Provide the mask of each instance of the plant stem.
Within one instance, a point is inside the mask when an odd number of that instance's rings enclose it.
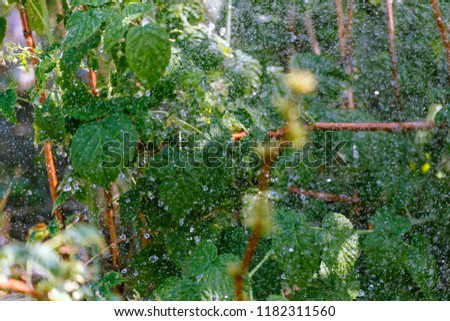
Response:
[[[113,207],[111,194],[109,190],[104,190],[104,196],[106,204],[106,223],[109,234],[110,244],[111,248],[112,260],[113,269],[118,272],[120,271],[120,260],[118,244],[117,237],[114,208]]]
[[[52,145],[51,141],[46,141],[43,148],[45,157],[47,174],[48,178],[50,192],[52,199],[53,205],[58,197],[58,181],[56,169],[54,162],[54,158],[52,150]],[[24,36],[28,50],[34,56],[35,48],[35,44],[28,18],[27,12],[25,8],[20,4],[18,4],[18,8],[20,15],[21,22]],[[60,207],[53,212],[58,221],[60,225],[61,229],[65,229],[64,215]],[[40,103],[42,104],[46,99],[46,93],[43,91],[40,96]],[[38,62],[36,57],[31,58],[33,68]],[[35,79],[36,87],[39,91],[38,83]]]
[[[314,24],[312,16],[312,11],[310,10],[306,10],[304,14],[303,19],[307,32],[309,41],[312,49],[313,51],[316,55],[320,55],[321,51],[319,43],[316,37],[315,29],[314,28]]]
[[[227,29],[226,40],[229,47],[230,47],[231,43],[231,36],[232,18],[232,10],[233,6],[232,4],[232,0],[228,0],[227,20]]]
[[[345,70],[348,75],[352,75],[352,67],[350,61],[351,45],[350,47],[353,15],[353,11],[354,7],[352,0],[349,0],[347,4],[347,22],[345,22],[343,9],[342,0],[335,0],[337,18],[338,32],[338,39],[339,49],[343,66],[344,66]],[[348,109],[352,111],[354,110],[354,101],[353,88],[351,87],[347,89],[347,97],[343,104],[345,108],[347,104]]]
[[[50,23],[50,18],[49,14],[46,0],[38,0],[40,1],[40,5],[42,9],[42,11],[43,17],[42,15],[42,20],[48,40],[50,44],[53,43],[54,39],[53,36],[53,32]]]
[[[346,44],[345,38],[344,15],[343,9],[342,0],[335,0],[336,12],[337,17],[338,37],[338,41],[340,53],[342,61],[342,63],[345,63],[346,52],[345,48]]]
[[[354,204],[356,205],[361,203],[361,200],[357,197],[353,197],[345,195],[339,194],[331,194],[323,192],[317,191],[306,190],[294,187],[290,187],[289,189],[289,193],[300,195],[304,195],[313,198],[321,199],[327,201],[332,202],[336,202]]]
[[[262,266],[270,257],[274,252],[272,248],[271,250],[268,251],[264,257],[257,265],[253,270],[249,272],[248,276],[251,280],[252,277]]]
[[[435,19],[439,30],[442,41],[444,46],[447,62],[448,72],[450,78],[450,45],[449,34],[442,18],[442,14],[440,9],[438,0],[430,0],[430,1]]]
[[[391,65],[391,73],[393,88],[394,90],[395,102],[397,109],[398,119],[401,120],[402,118],[402,106],[401,97],[400,80],[398,70],[398,59],[395,46],[395,28],[394,19],[393,4],[393,0],[385,0],[385,2],[387,13],[388,38],[389,44],[389,50]]]
[[[41,300],[48,300],[48,298],[47,294],[40,292],[36,290],[32,287],[21,281],[13,279],[5,279],[7,280],[0,279],[0,290],[4,290],[9,291],[21,293],[29,295],[36,299]]]

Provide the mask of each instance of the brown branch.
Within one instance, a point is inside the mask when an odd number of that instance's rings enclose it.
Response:
[[[437,125],[433,122],[404,122],[368,123],[340,123],[318,122],[313,124],[308,122],[307,127],[312,130],[322,130],[345,131],[409,131],[424,130],[428,130],[441,127]]]
[[[104,196],[106,204],[106,223],[109,235],[111,248],[112,260],[112,265],[114,270],[118,272],[120,271],[120,255],[118,246],[117,231],[117,227],[115,221],[115,214],[114,207],[112,201],[111,192],[108,190],[104,190]],[[89,84],[91,92],[93,96],[99,96],[99,91],[96,86],[97,86],[97,76],[94,70],[90,69],[88,74],[89,78]],[[84,11],[88,11],[88,7],[84,4],[82,7]]]
[[[7,280],[0,279],[0,290],[15,292],[21,293],[29,295],[34,298],[40,300],[48,300],[48,297],[46,293],[43,293],[36,290],[27,284],[21,281],[13,279],[5,279]]]
[[[109,234],[110,243],[111,247],[112,261],[113,269],[118,272],[120,271],[120,260],[118,244],[115,219],[115,215],[113,207],[111,194],[108,190],[104,190],[104,196],[106,204],[106,223]]]
[[[353,19],[354,7],[353,0],[349,0],[347,4],[347,18],[345,28],[345,56],[344,61],[346,73],[350,75],[353,73],[353,68],[351,60],[352,46],[351,47],[352,37]],[[351,87],[347,90],[348,107],[350,111],[354,111],[355,107],[354,98],[353,88]]]
[[[315,32],[313,19],[311,10],[306,10],[304,14],[303,19],[306,29],[311,48],[316,55],[320,55],[321,51],[319,43],[316,37],[316,33]]]
[[[325,122],[307,123],[306,125],[309,130],[319,130],[342,131],[386,131],[390,132],[397,131],[413,131],[422,130],[443,129],[448,128],[448,124],[445,122],[439,125],[434,122],[426,121],[420,121],[416,122],[386,122],[360,123],[344,122],[340,123],[336,122]],[[268,133],[269,137],[276,138],[281,138],[287,133],[285,128],[280,129],[271,131]],[[248,135],[244,132],[232,133],[233,140],[238,140]]]
[[[235,275],[235,292],[236,300],[240,301],[244,300],[243,291],[245,275],[250,265],[260,240],[263,231],[262,222],[259,220],[253,228],[253,231],[248,241],[243,259],[239,268],[239,269]],[[278,157],[281,149],[281,145],[276,147],[276,151],[270,148],[265,151],[262,167],[258,182],[259,193],[258,197],[264,197],[268,188],[271,170],[272,166]]]
[[[236,300],[241,301],[244,299],[243,292],[244,283],[245,275],[251,263],[253,257],[256,251],[261,236],[260,233],[260,229],[255,228],[252,234],[249,239],[242,262],[241,263],[239,272],[235,275],[235,290]]]
[[[55,202],[58,196],[58,180],[57,175],[52,149],[52,145],[51,141],[46,141],[43,148],[46,162],[46,168],[48,177],[49,187],[53,203]],[[18,8],[23,29],[23,33],[26,43],[28,50],[33,56],[31,60],[33,68],[38,62],[37,58],[34,56],[35,52],[35,44],[28,18],[26,9],[22,5],[18,4]],[[64,216],[60,207],[53,212],[63,230],[65,227]],[[46,99],[46,93],[42,92],[40,95],[40,103],[44,103]],[[36,89],[39,90],[38,82],[36,78]]]
[[[308,197],[320,199],[325,201],[332,202],[344,203],[353,204],[357,205],[361,203],[361,200],[357,197],[353,197],[341,194],[332,194],[318,191],[306,190],[300,188],[294,187],[290,187],[289,190],[290,193],[299,195],[303,195]]]
[[[398,59],[395,46],[395,28],[394,19],[393,4],[393,0],[385,0],[385,3],[387,11],[388,40],[389,42],[389,50],[391,65],[391,74],[396,106],[399,120],[403,119],[402,118],[402,104],[401,97],[400,80],[398,70]]]
[[[148,234],[146,217],[145,216],[142,211],[141,209],[139,212],[139,217],[142,224],[142,226],[140,229],[140,239],[141,247],[142,249],[148,246],[148,237],[145,236]]]
[[[444,47],[446,55],[448,71],[450,77],[450,44],[449,35],[443,20],[442,18],[442,14],[440,9],[438,0],[430,0],[431,6],[440,34]]]
[[[346,73],[350,75],[353,69],[350,61],[351,45],[350,47],[352,25],[354,6],[353,1],[349,0],[347,4],[347,19],[345,22],[342,0],[335,0],[336,9],[338,30],[338,41],[341,58]],[[354,102],[353,88],[351,87],[347,89],[347,96],[342,105],[345,107],[347,106],[349,110],[353,111],[355,107]]]
[[[338,41],[341,58],[343,63],[345,63],[346,55],[346,50],[345,29],[344,14],[343,9],[342,0],[335,0],[336,11],[337,17],[338,37]]]

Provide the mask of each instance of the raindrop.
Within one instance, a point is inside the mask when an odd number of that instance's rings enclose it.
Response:
[[[127,270],[128,269],[122,269],[121,272],[122,274],[126,274]]]
[[[286,280],[286,278],[285,274],[281,274],[280,278],[281,276],[281,279]]]
[[[145,239],[149,239],[150,238],[150,234],[149,233],[145,233],[144,236]]]
[[[288,250],[290,253],[294,252],[294,249],[293,248],[289,248]]]
[[[159,258],[157,258],[159,257],[155,255],[151,255],[149,259],[151,263],[153,263],[157,262]]]

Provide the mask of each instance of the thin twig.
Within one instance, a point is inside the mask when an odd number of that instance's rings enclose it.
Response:
[[[104,190],[104,196],[106,204],[106,222],[109,234],[110,243],[111,247],[112,261],[113,269],[118,272],[120,269],[120,258],[118,245],[115,218],[114,208],[113,207],[111,194],[109,190]]]
[[[354,204],[356,205],[361,203],[361,201],[358,197],[354,197],[346,195],[340,194],[332,194],[318,191],[306,190],[300,188],[294,187],[290,187],[289,190],[290,193],[295,194],[307,196],[313,198],[321,199],[326,201],[333,202],[343,203]]]
[[[354,5],[352,0],[349,0],[347,4],[347,19],[345,23],[345,21],[342,0],[335,0],[336,9],[338,30],[338,39],[339,49],[341,57],[342,63],[347,74],[351,75],[353,69],[350,61],[351,45],[350,46]],[[352,111],[354,110],[354,101],[353,88],[351,87],[347,89],[347,96],[343,103],[344,108],[347,104],[348,109]]]
[[[316,37],[316,33],[315,32],[313,19],[311,10],[306,10],[304,14],[303,19],[306,29],[311,48],[316,55],[320,55],[321,51],[319,43]]]
[[[54,158],[52,150],[52,145],[51,141],[46,141],[43,148],[46,162],[46,167],[49,185],[50,193],[54,204],[58,196],[58,181],[56,169],[54,162]],[[24,36],[28,50],[32,55],[31,61],[33,67],[38,63],[38,59],[34,57],[35,47],[35,43],[29,21],[26,9],[20,4],[18,4],[18,9],[20,14],[20,18],[23,29]],[[59,207],[53,212],[58,221],[62,230],[65,228],[64,216],[62,211]],[[44,91],[42,91],[39,99],[41,104],[46,100],[46,95]],[[39,89],[37,78],[35,81],[37,90]]]
[[[345,63],[346,53],[345,46],[346,48],[345,33],[345,29],[344,14],[343,9],[342,0],[335,0],[336,11],[337,19],[338,35],[338,39],[339,49],[342,61],[342,63]]]
[[[351,44],[352,40],[353,16],[354,11],[354,7],[353,0],[349,0],[347,4],[347,15],[345,27],[345,46],[344,48],[345,52],[345,56],[344,61],[346,73],[350,75],[353,73],[353,68],[351,60],[352,46]],[[354,111],[355,107],[354,98],[353,88],[351,86],[347,91],[348,107],[350,111]]]
[[[394,89],[395,102],[397,109],[398,119],[401,120],[402,118],[402,105],[401,96],[400,81],[398,69],[398,59],[395,46],[395,28],[394,19],[393,4],[393,0],[385,0],[385,2],[387,13],[388,38],[389,44],[389,50],[391,65],[391,73],[393,89]]]
[[[442,41],[444,46],[447,62],[448,72],[450,78],[450,43],[449,34],[442,18],[442,14],[440,9],[438,0],[430,0],[430,1],[435,19],[439,30]]]
[[[228,0],[227,20],[226,40],[229,47],[231,43],[231,36],[232,18],[232,11],[233,5],[232,0]]]
[[[273,249],[272,249],[268,251],[262,260],[258,263],[254,269],[249,272],[248,276],[251,280],[252,277],[262,266],[270,257],[274,253]]]

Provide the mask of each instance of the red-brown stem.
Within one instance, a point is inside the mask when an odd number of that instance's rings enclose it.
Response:
[[[338,123],[318,122],[313,124],[307,124],[307,128],[314,130],[323,130],[346,131],[405,131],[428,130],[439,127],[433,122],[398,122],[376,123]]]
[[[353,10],[354,8],[352,0],[348,0],[347,17],[347,22],[345,22],[343,9],[342,0],[335,0],[337,18],[338,32],[338,39],[339,49],[341,57],[342,63],[344,67],[347,74],[352,74],[352,68],[349,57],[350,57],[351,49],[350,43],[351,39],[351,34],[353,15]],[[347,97],[343,104],[344,107],[348,107],[349,110],[354,111],[354,98],[353,91],[352,87],[347,89]]]
[[[332,122],[325,122],[307,123],[306,126],[309,130],[319,130],[342,131],[386,131],[390,132],[395,131],[406,131],[429,130],[443,128],[447,128],[449,124],[445,123],[438,125],[434,122],[425,121],[421,122],[392,122],[380,123],[376,122],[370,123],[352,123],[344,122],[340,123]],[[268,133],[269,137],[277,138],[281,138],[287,133],[285,128],[280,129],[271,131]],[[238,140],[248,135],[244,132],[232,133],[233,140]]]
[[[48,298],[47,294],[38,291],[33,288],[27,284],[21,281],[13,279],[8,279],[4,280],[0,279],[0,290],[15,292],[26,294],[38,300],[48,300]]]
[[[244,256],[240,266],[238,272],[235,276],[235,295],[237,300],[240,301],[244,300],[243,291],[245,275],[251,263],[253,257],[255,253],[261,237],[262,227],[260,224],[256,224],[253,229],[253,231],[248,241]],[[268,188],[271,170],[273,164],[277,159],[279,155],[281,147],[277,147],[277,152],[267,152],[263,160],[261,171],[258,182],[259,197],[265,197],[265,194]],[[279,138],[283,139],[284,135]]]
[[[345,57],[344,59],[345,69],[348,74],[353,74],[353,67],[351,61],[352,46],[351,45],[352,37],[353,17],[354,7],[353,0],[349,0],[347,4],[347,18],[345,28]],[[355,107],[354,98],[353,88],[351,86],[347,91],[348,107],[350,111],[354,111]]]
[[[113,269],[118,272],[120,271],[120,261],[118,245],[117,236],[116,230],[115,215],[113,207],[111,194],[109,190],[104,190],[104,196],[106,204],[106,223],[109,235],[111,248],[112,260]]]
[[[353,204],[357,205],[361,203],[361,201],[358,197],[354,197],[341,194],[332,194],[318,191],[306,190],[300,188],[294,187],[290,187],[289,192],[293,194],[303,195],[308,197],[320,199],[330,202],[334,202],[343,203]]]
[[[319,130],[342,131],[389,131],[387,132],[402,131],[431,130],[437,128],[447,128],[447,124],[438,125],[434,122],[398,122],[376,123],[378,122],[370,123],[349,123],[341,122],[343,123],[325,122],[318,122],[316,123],[307,123],[306,125],[309,130]],[[268,135],[274,138],[281,138],[286,134],[286,129],[282,128],[274,131],[270,131]]]
[[[398,70],[398,59],[395,46],[395,28],[393,6],[393,0],[385,0],[385,2],[387,13],[388,38],[389,44],[389,50],[391,66],[391,73],[392,81],[394,92],[395,102],[397,109],[398,118],[401,120],[402,118],[402,108],[401,95],[400,80]]]
[[[235,277],[235,293],[237,301],[241,301],[244,299],[243,292],[245,274],[249,267],[251,263],[253,257],[256,251],[261,236],[260,233],[260,228],[255,227],[255,228],[248,241],[244,256],[241,264],[239,273]]]
[[[316,37],[315,29],[314,28],[314,24],[312,16],[312,11],[310,10],[306,10],[303,18],[304,22],[307,32],[310,45],[313,51],[316,55],[320,55],[321,51],[319,43]]]
[[[142,211],[140,209],[139,213],[139,217],[142,224],[142,226],[140,229],[140,239],[141,247],[142,249],[148,246],[148,237],[146,237],[147,232],[148,234],[147,227],[146,228],[147,224],[146,218]]]
[[[335,0],[336,12],[337,16],[338,38],[339,48],[342,61],[345,65],[346,52],[345,48],[346,46],[345,35],[345,31],[344,14],[343,9],[342,0]]]
[[[442,14],[440,9],[438,0],[430,0],[430,1],[435,19],[438,27],[445,51],[447,60],[447,64],[449,75],[450,77],[450,43],[449,34],[442,18]]]
[[[97,77],[95,71],[91,69],[89,69],[89,83],[92,95],[95,96],[99,96],[99,90],[96,88],[97,84]]]
[[[117,229],[115,221],[115,214],[114,207],[112,201],[111,192],[108,190],[104,190],[104,196],[106,204],[106,223],[110,239],[111,252],[112,256],[112,265],[114,270],[118,272],[120,271],[120,255],[118,246],[117,235]],[[93,96],[99,96],[99,92],[97,88],[97,76],[94,70],[90,69],[88,74],[89,78],[89,84],[91,92]],[[84,11],[88,10],[88,6],[84,5],[82,7]]]
[[[43,148],[45,157],[47,174],[48,176],[49,187],[53,203],[55,203],[58,196],[58,180],[57,175],[52,149],[52,145],[51,141],[44,142],[44,148]],[[27,12],[25,8],[19,4],[18,7],[20,15],[23,31],[24,36],[28,50],[33,56],[31,60],[33,68],[38,62],[37,58],[34,56],[35,50],[35,43],[27,14]],[[63,230],[65,227],[64,216],[60,207],[53,212]],[[40,96],[40,103],[44,102],[46,98],[45,92],[42,92]],[[39,91],[38,83],[36,79],[36,87]]]

